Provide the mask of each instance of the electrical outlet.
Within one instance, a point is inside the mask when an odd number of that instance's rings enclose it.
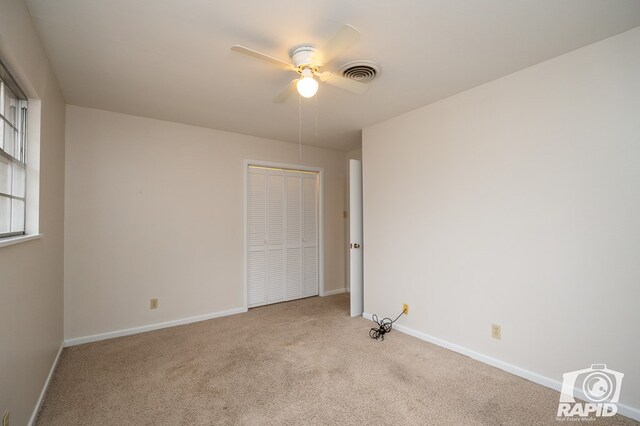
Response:
[[[406,315],[410,314],[409,313],[409,305],[405,303],[403,305],[403,313]]]
[[[496,339],[501,340],[501,326],[496,324],[492,324],[491,327],[491,333],[492,337]]]
[[[156,298],[152,298],[150,301],[150,309],[157,309],[158,307],[158,299]]]
[[[2,418],[2,426],[9,426],[9,411],[5,411],[5,412]]]

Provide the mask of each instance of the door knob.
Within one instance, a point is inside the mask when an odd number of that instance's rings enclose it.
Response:
[[[361,245],[357,243],[355,243],[352,245],[354,246],[352,247],[357,249],[361,247]]]

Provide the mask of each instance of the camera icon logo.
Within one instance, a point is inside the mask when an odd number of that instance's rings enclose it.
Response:
[[[558,417],[568,417],[575,416],[586,417],[591,414],[608,417],[616,414],[617,410],[616,404],[619,400],[624,374],[607,368],[605,364],[593,364],[590,368],[564,373],[558,411]],[[586,403],[576,402],[576,398],[585,399]]]

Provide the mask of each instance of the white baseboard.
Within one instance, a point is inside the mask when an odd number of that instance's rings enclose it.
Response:
[[[544,386],[559,392],[561,391],[562,385],[561,381],[554,379],[545,376],[505,362],[500,360],[474,351],[459,345],[448,342],[400,324],[394,324],[394,329],[422,340],[453,351],[469,357],[507,372]],[[624,416],[640,421],[640,409],[621,403],[617,403],[618,413]],[[584,400],[584,396],[581,389],[576,388],[573,394]],[[362,315],[365,319],[372,320],[372,315],[366,312]]]
[[[324,296],[330,296],[347,292],[347,289],[345,288],[340,288],[342,289],[338,289],[326,291],[324,292]]]
[[[33,412],[29,420],[28,426],[34,426],[36,421],[40,410],[43,404],[46,393],[50,384],[50,382],[57,367],[64,345],[63,343],[59,349],[51,367],[50,371],[45,382],[42,390],[40,394]]]
[[[175,320],[136,327],[98,334],[75,338],[68,339],[64,341],[64,346],[67,347],[125,336],[151,331],[166,328],[198,322],[220,317],[228,316],[237,314],[247,312],[246,308],[242,307],[233,309],[196,316]]]

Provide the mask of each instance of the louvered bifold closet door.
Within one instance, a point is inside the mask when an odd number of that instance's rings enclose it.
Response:
[[[248,238],[247,271],[248,303],[249,307],[264,305],[267,299],[267,252],[266,247],[267,237],[266,233],[267,207],[267,177],[266,170],[249,168],[247,179],[247,214]]]
[[[285,213],[285,184],[284,171],[280,170],[267,170],[267,239],[267,303],[274,303],[284,301],[286,296],[286,271],[285,238],[286,234]]]
[[[302,199],[301,172],[285,171],[286,191],[286,215],[287,221],[286,225],[287,231],[287,267],[286,296],[287,300],[293,300],[303,297],[302,284]]]
[[[317,174],[307,173],[301,173],[302,179],[303,239],[303,274],[302,287],[303,297],[308,297],[318,294],[318,284],[319,280],[318,267],[318,185]]]

